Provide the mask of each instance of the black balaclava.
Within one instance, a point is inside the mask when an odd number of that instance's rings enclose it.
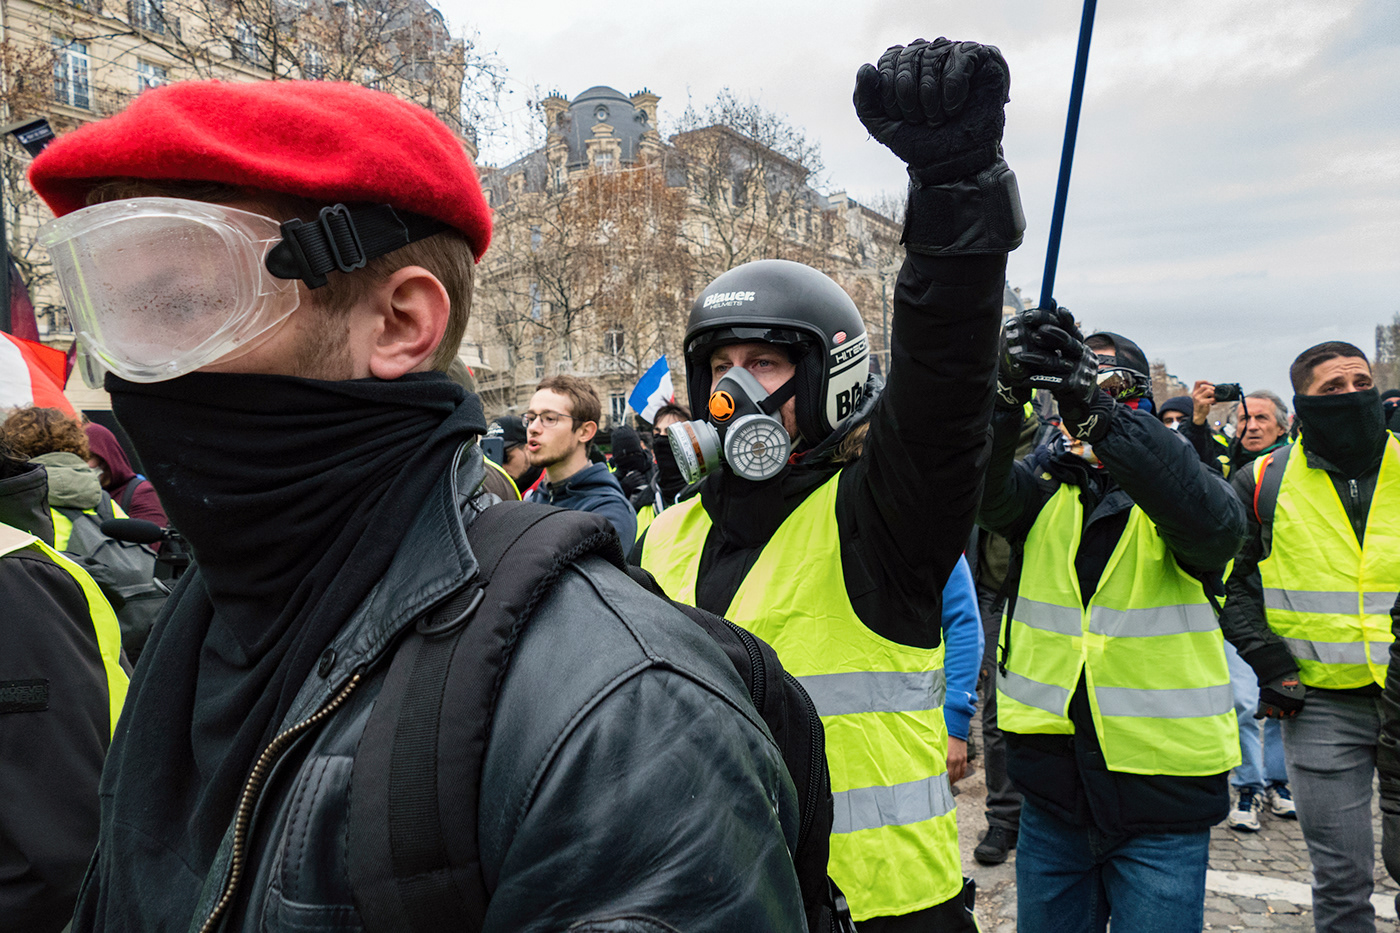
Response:
[[[1294,395],[1293,405],[1302,429],[1302,445],[1308,451],[1318,455],[1334,466],[1348,479],[1364,475],[1378,466],[1384,451],[1388,434],[1383,408],[1378,391],[1372,388],[1362,391],[1328,395]]]
[[[653,446],[657,471],[657,484],[664,501],[669,505],[686,485],[684,477],[676,460],[674,452],[667,438],[663,436],[654,442]]]
[[[195,373],[165,382],[138,384],[107,376],[114,412],[130,436],[174,526],[188,539],[198,567],[184,578],[144,650],[108,764],[113,767],[111,812],[105,802],[103,832],[135,833],[179,857],[192,876],[151,878],[148,888],[119,895],[132,903],[147,901],[178,911],[192,911],[199,885],[188,881],[207,872],[254,761],[276,732],[303,682],[315,675],[319,656],[390,565],[407,529],[462,447],[486,429],[479,401],[440,373],[411,374],[396,380],[321,381],[274,375]]]

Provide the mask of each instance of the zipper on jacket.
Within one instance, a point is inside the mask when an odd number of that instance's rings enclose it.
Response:
[[[755,637],[745,629],[728,619],[723,620],[734,630],[744,645],[749,656],[753,678],[753,685],[750,691],[753,704],[761,717],[766,693],[766,665],[763,659],[761,650]]]
[[[321,721],[341,706],[360,681],[362,673],[357,671],[339,692],[310,716],[289,727],[274,738],[260,755],[241,792],[235,818],[235,826],[229,873],[220,897],[200,928],[200,933],[211,933],[230,904],[242,877],[251,818],[266,778],[279,757],[298,736]]]
[[[818,712],[813,701],[794,676],[784,670],[784,677],[800,690],[807,709],[809,728],[809,760],[807,790],[800,816],[798,846],[803,845],[807,838],[815,815],[818,796],[821,791],[822,777],[826,772],[827,765],[824,747],[824,732]]]

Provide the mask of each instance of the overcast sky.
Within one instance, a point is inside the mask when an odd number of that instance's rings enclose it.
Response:
[[[1238,381],[1291,396],[1286,367],[1300,350],[1324,339],[1346,339],[1373,353],[1375,324],[1400,313],[1400,3],[1391,0],[1107,0],[1099,5],[1055,291],[1056,299],[1090,327],[1122,332],[1184,380]],[[905,0],[808,0],[799,4],[751,0],[470,3],[446,0],[441,5],[456,34],[474,33],[510,72],[506,111],[520,122],[536,87],[571,96],[600,83],[629,94],[645,86],[661,96],[662,129],[692,98],[701,105],[725,85],[788,117],[820,142],[826,170],[821,187],[863,199],[904,188],[902,164],[865,134],[851,108],[854,71],[891,44],[941,35],[999,45],[1013,73],[1004,150],[1019,179],[1028,224],[1024,245],[1010,257],[1008,279],[1030,297],[1039,293],[1081,8],[1078,2],[909,2]],[[483,161],[504,161],[525,138],[517,123],[482,152]]]

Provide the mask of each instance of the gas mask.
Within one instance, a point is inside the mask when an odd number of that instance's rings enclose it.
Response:
[[[667,434],[678,465],[687,483],[693,483],[716,471],[723,459],[737,476],[753,481],[763,481],[776,476],[787,463],[793,445],[790,436],[775,414],[796,391],[796,379],[791,379],[770,396],[753,375],[741,367],[734,367],[725,373],[714,386],[709,399],[707,420],[682,422],[669,426]]]

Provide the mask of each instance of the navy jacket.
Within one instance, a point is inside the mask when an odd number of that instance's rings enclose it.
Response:
[[[526,497],[527,501],[542,503],[570,510],[596,512],[609,520],[616,529],[625,551],[636,540],[637,534],[635,511],[619,483],[605,464],[598,463],[588,466],[558,485],[543,483]]]

